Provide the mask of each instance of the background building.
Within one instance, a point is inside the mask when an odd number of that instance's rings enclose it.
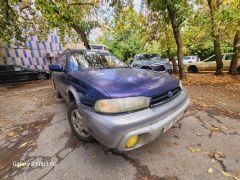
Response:
[[[18,46],[12,45],[10,44],[5,47],[0,47],[0,64],[15,64],[25,66],[32,69],[48,69],[48,65],[50,64],[54,64],[55,62],[55,57],[60,53],[63,51],[62,45],[59,40],[59,34],[57,29],[54,29],[48,36],[46,41],[42,42],[39,40],[37,35],[29,37],[28,41],[27,42],[26,41],[24,46]]]

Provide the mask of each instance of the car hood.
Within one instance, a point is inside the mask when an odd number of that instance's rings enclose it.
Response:
[[[157,64],[159,63],[160,64],[166,63],[167,61],[163,59],[159,60],[158,58],[157,60],[155,59],[151,60],[141,60],[133,61],[134,64],[148,65]]]
[[[101,91],[101,92],[105,91],[110,98],[126,97],[135,96],[148,96],[150,97],[168,90],[175,88],[179,86],[179,80],[172,76],[167,73],[162,73],[146,70],[141,69],[123,68],[115,68],[113,69],[89,70],[83,70],[78,72],[74,72],[70,73],[74,78],[78,79],[81,83],[88,84],[87,86],[91,86],[97,90]],[[88,95],[94,96],[94,94],[90,94]],[[88,91],[91,92],[93,91]]]

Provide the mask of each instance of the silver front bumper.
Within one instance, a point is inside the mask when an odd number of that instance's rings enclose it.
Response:
[[[186,90],[183,90],[178,96],[168,102],[154,108],[149,108],[144,110],[126,114],[116,115],[107,115],[99,114],[89,110],[83,108],[79,105],[79,110],[81,114],[85,118],[85,122],[92,136],[100,142],[109,148],[115,148],[121,151],[125,151],[137,148],[152,141],[156,139],[157,137],[162,131],[165,126],[174,121],[181,118],[183,114],[186,110],[190,104]],[[137,144],[132,148],[126,148],[125,146],[128,138],[137,134],[139,135],[139,140]]]

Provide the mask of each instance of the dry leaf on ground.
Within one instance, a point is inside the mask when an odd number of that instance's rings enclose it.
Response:
[[[202,150],[198,148],[193,146],[187,146],[187,147],[190,151],[190,152],[194,153],[195,152],[200,152]]]
[[[12,137],[16,136],[16,132],[11,132],[7,133],[7,136]]]
[[[20,148],[24,147],[29,143],[27,142],[26,142],[22,144],[18,147]]]
[[[221,172],[224,176],[233,178],[235,180],[239,180],[239,178],[234,176],[228,172],[225,172],[223,169]]]
[[[211,168],[209,168],[208,171],[209,174],[213,173],[213,169]]]

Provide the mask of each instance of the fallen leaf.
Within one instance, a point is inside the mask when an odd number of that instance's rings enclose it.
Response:
[[[209,168],[208,171],[209,174],[212,174],[213,173],[213,169],[211,168]]]
[[[10,132],[6,134],[10,137],[13,137],[17,134],[14,132]]]
[[[29,143],[27,142],[26,142],[22,144],[17,148],[20,148],[24,147]]]
[[[211,162],[215,163],[215,160],[213,159],[211,159]]]
[[[219,127],[213,127],[209,130],[217,132],[221,130],[220,129]]]
[[[214,153],[215,157],[217,157],[224,158],[225,156],[222,152],[218,151],[215,151]]]
[[[223,126],[220,127],[223,129],[229,129],[227,127]]]
[[[198,136],[203,136],[199,133],[195,134]]]
[[[224,176],[233,178],[234,180],[238,180],[240,179],[236,177],[229,173],[224,171],[223,169],[221,172]]]
[[[148,180],[148,177],[147,176],[143,176],[142,175],[141,180]]]
[[[195,147],[187,146],[187,147],[192,153],[196,152],[200,152],[201,150],[200,149]]]

